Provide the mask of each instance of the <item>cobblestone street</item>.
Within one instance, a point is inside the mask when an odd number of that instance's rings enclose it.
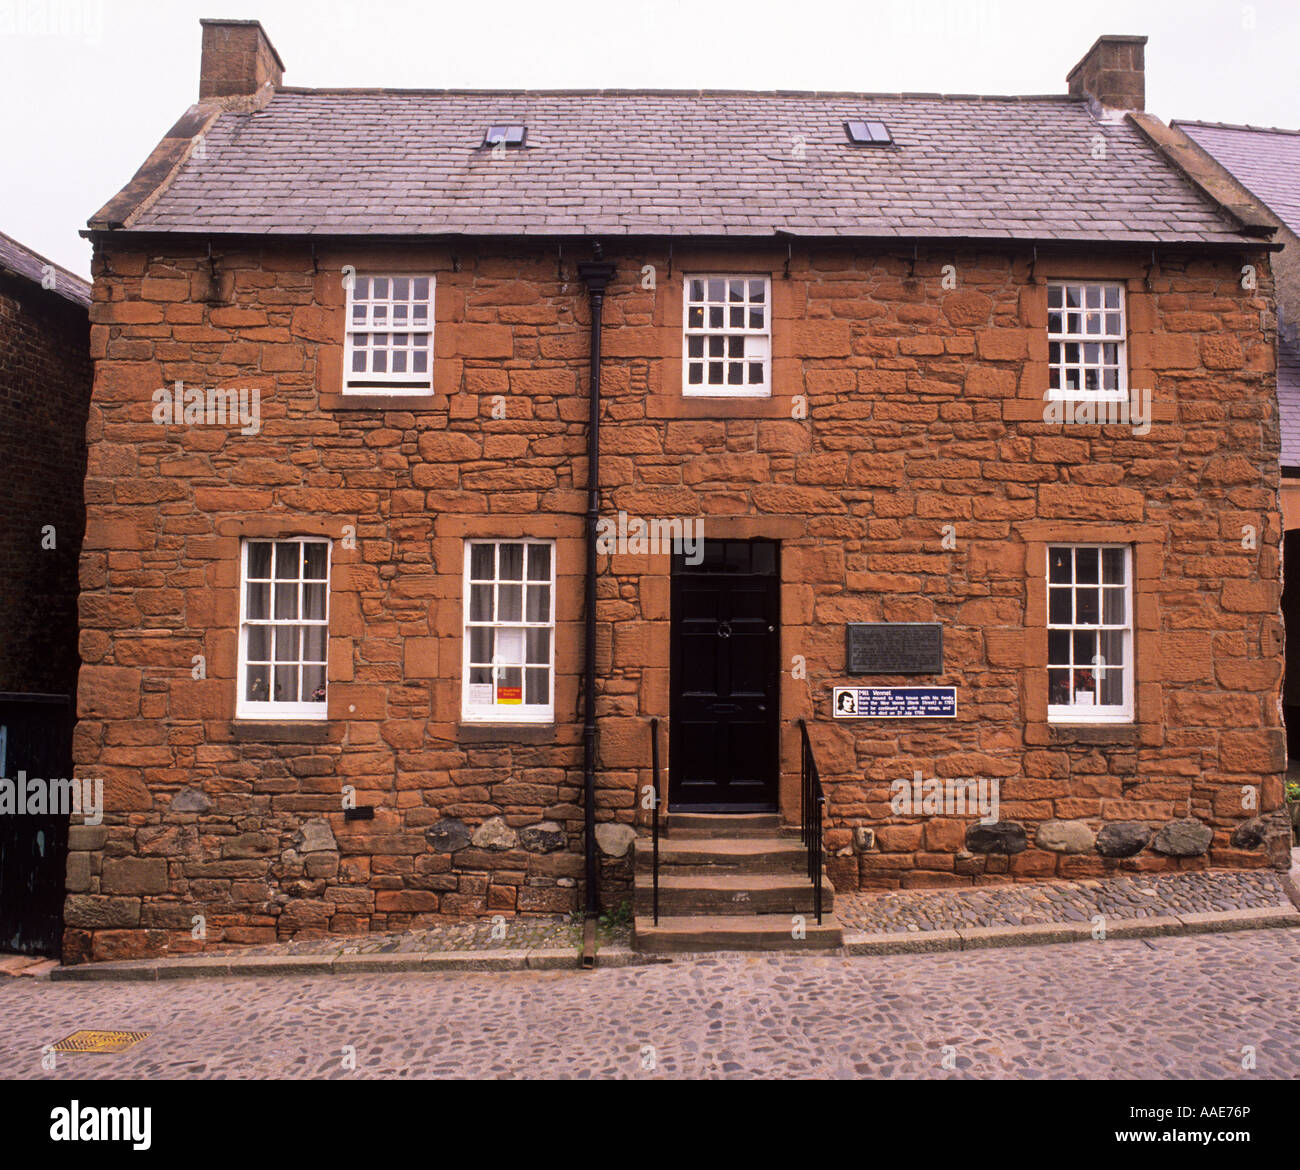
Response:
[[[851,893],[837,896],[836,910],[845,928],[866,931],[931,931],[975,926],[1032,925],[1054,922],[1090,922],[1097,914],[1111,920],[1130,920],[1173,914],[1264,908],[1291,908],[1279,875],[1269,870],[1245,871],[1218,870],[1211,873],[1152,874],[1143,876],[1119,875],[1102,879],[1008,884],[949,889]]]
[[[1300,931],[1264,931],[869,958],[725,955],[589,973],[561,972],[204,979],[142,983],[57,983],[28,979],[0,980],[0,1076],[21,1078],[502,1077],[658,1077],[1293,1078],[1300,1076],[1300,1025],[1284,994],[1300,974]],[[149,1038],[119,1055],[59,1055],[55,1070],[42,1069],[42,1049],[80,1028],[149,1032]],[[347,1046],[355,1047],[356,1070],[344,1068]],[[1243,1051],[1254,1051],[1254,1070],[1242,1069]]]

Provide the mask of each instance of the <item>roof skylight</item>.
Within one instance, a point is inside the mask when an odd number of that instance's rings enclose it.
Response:
[[[484,145],[489,147],[503,144],[507,147],[521,147],[524,143],[526,135],[526,128],[523,124],[509,123],[491,124],[487,130],[484,140]]]
[[[847,121],[844,125],[850,141],[857,145],[887,145],[892,143],[890,132],[884,123],[873,121]]]

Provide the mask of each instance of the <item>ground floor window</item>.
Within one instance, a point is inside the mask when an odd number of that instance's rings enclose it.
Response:
[[[327,684],[329,542],[321,539],[244,540],[241,561],[241,603],[237,716],[247,718],[325,719]]]
[[[466,720],[488,722],[550,722],[554,719],[555,547],[553,541],[506,540],[494,541],[468,540],[465,547],[465,604],[463,682],[463,716]]]
[[[1048,547],[1048,720],[1066,722],[1130,721],[1133,717],[1132,550],[1125,545],[1055,544]]]

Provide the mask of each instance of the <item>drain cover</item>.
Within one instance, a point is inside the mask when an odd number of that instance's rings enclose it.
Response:
[[[54,1045],[53,1050],[57,1052],[74,1053],[115,1053],[125,1051],[149,1036],[151,1033],[122,1031],[78,1030]]]

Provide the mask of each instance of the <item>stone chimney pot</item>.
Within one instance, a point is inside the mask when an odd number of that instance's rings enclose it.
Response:
[[[202,19],[202,51],[199,98],[203,99],[256,96],[266,86],[279,87],[282,83],[284,65],[259,21]]]
[[[1146,36],[1101,35],[1066,77],[1069,93],[1076,96],[1090,96],[1105,108],[1142,111],[1145,107],[1144,47],[1148,40]]]

